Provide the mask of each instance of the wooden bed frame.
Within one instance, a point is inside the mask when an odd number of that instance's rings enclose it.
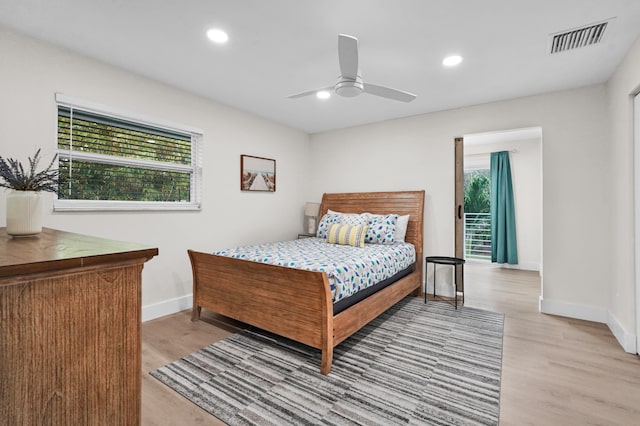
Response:
[[[322,350],[321,373],[327,375],[332,367],[333,348],[406,296],[412,293],[418,297],[422,290],[422,272],[424,191],[390,192],[323,194],[320,210],[320,218],[328,209],[345,213],[357,213],[368,212],[376,214],[396,213],[400,215],[411,214],[405,240],[415,245],[416,261],[413,272],[334,316],[329,283],[325,273],[309,271],[243,260],[188,250],[193,272],[193,303],[192,322],[199,319],[202,307],[226,316]]]

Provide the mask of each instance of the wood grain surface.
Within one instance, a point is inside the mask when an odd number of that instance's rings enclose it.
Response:
[[[119,261],[144,258],[150,259],[158,254],[157,248],[144,247],[138,244],[111,240],[46,228],[43,228],[43,232],[34,236],[16,237],[9,236],[6,232],[6,228],[0,228],[0,277],[14,277],[21,274],[31,274],[94,265],[101,265],[108,261]]]
[[[0,265],[5,274],[0,279],[0,424],[75,425],[140,424],[141,381],[140,377],[141,363],[140,323],[141,311],[141,273],[144,263],[158,251],[127,243],[120,245],[116,242],[47,229],[41,236],[16,239],[0,238]],[[19,262],[15,267],[10,264],[10,258]]]

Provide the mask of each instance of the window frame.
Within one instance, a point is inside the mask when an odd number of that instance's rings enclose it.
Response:
[[[98,200],[78,200],[61,199],[54,193],[54,212],[91,211],[201,211],[202,177],[202,142],[204,134],[202,130],[190,126],[163,121],[139,115],[116,110],[112,108],[94,103],[69,97],[56,92],[56,150],[59,162],[61,158],[69,158],[92,162],[108,159],[110,164],[176,172],[190,172],[190,198],[189,202]],[[80,110],[114,119],[132,122],[146,126],[191,135],[191,165],[184,165],[173,163],[165,163],[147,160],[68,150],[59,148],[58,135],[58,119],[60,106]]]

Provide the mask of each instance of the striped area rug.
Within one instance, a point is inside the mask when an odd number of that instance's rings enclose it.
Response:
[[[233,425],[360,425],[444,425],[465,424],[498,425],[502,354],[503,314],[465,307],[456,310],[449,303],[429,301],[426,306],[420,298],[406,298],[334,349],[333,367],[328,377],[320,374],[320,351],[256,329],[249,329],[224,339],[154,371],[150,374],[224,422]]]

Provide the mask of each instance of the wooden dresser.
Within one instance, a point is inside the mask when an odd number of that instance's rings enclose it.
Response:
[[[38,236],[13,238],[7,235],[5,228],[0,228],[0,425],[140,425],[141,407],[141,273],[144,263],[158,254],[158,249],[45,228]]]

